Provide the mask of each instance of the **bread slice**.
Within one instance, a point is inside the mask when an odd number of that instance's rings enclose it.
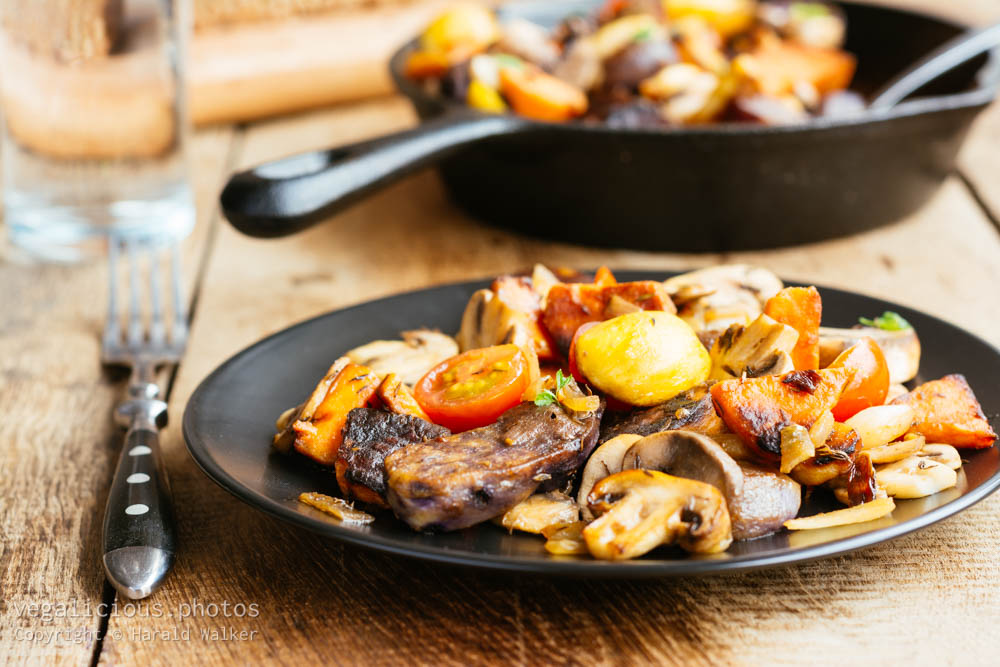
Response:
[[[14,36],[34,53],[64,62],[84,61],[104,57],[110,54],[118,37],[122,22],[123,0],[4,0],[0,5],[3,28],[8,35]]]

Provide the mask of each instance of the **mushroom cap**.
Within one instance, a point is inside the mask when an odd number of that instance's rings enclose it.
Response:
[[[597,558],[616,560],[638,557],[663,544],[675,543],[688,551],[696,553],[718,553],[728,548],[732,541],[731,524],[725,500],[719,490],[708,484],[648,470],[626,470],[605,478],[596,484],[588,498],[589,509],[598,517],[583,529],[583,537],[591,554]]]
[[[705,482],[722,491],[728,501],[739,498],[743,491],[743,475],[738,463],[722,449],[720,445],[710,438],[696,432],[683,430],[671,430],[652,435],[635,442],[624,455],[621,470],[642,469],[656,470],[678,477]]]
[[[641,435],[623,434],[610,439],[595,450],[587,462],[582,474],[577,500],[583,519],[588,521],[594,518],[587,504],[587,498],[595,484],[605,478],[622,470],[622,462],[625,454],[633,444],[642,439]]]
[[[641,469],[657,470],[674,476],[705,482],[720,490],[725,497],[731,519],[733,539],[740,540],[763,536],[780,530],[784,521],[797,515],[801,500],[801,486],[787,475],[755,465],[737,462],[712,438],[691,431],[675,430],[662,432],[639,440],[628,449],[623,458],[622,470]]]

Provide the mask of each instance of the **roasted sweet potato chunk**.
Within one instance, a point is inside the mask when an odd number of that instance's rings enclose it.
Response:
[[[300,453],[323,465],[333,465],[343,438],[343,430],[349,412],[355,408],[367,406],[377,402],[376,391],[380,384],[380,378],[367,367],[348,362],[329,383],[324,397],[310,416],[301,415],[292,425],[292,430],[295,434],[294,448]]]
[[[991,447],[997,436],[985,416],[979,403],[964,376],[960,374],[952,374],[937,380],[924,383],[912,391],[893,400],[892,404],[907,404],[913,408],[916,422],[909,432],[925,436],[927,442],[948,444],[958,448],[978,449]]]
[[[826,411],[835,405],[850,375],[849,370],[839,369],[796,371],[779,376],[727,380],[713,385],[711,392],[716,411],[730,429],[739,436],[766,461],[777,462],[780,458],[780,432],[783,427],[793,423],[809,428]]]
[[[414,416],[427,421],[431,421],[414,397],[410,390],[395,373],[389,373],[382,381],[377,391],[378,397],[389,411],[398,414]]]
[[[674,305],[661,282],[653,281],[637,281],[607,285],[560,283],[549,289],[543,320],[543,324],[561,351],[567,352],[576,331],[583,323],[604,321],[607,317],[605,313],[614,296],[645,310],[676,312]]]
[[[819,368],[819,331],[822,309],[821,298],[817,288],[811,287],[787,287],[769,299],[764,306],[764,313],[778,322],[791,326],[800,334],[791,355],[796,370],[813,370]]]

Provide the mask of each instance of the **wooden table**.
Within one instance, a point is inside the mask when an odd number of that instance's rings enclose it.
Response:
[[[0,263],[0,605],[0,656],[74,664],[261,663],[618,663],[733,664],[802,662],[995,664],[1000,646],[1000,495],[922,532],[851,555],[763,572],[646,583],[566,581],[488,574],[426,564],[349,548],[273,520],[227,495],[200,472],[185,451],[178,426],[187,398],[201,379],[224,359],[262,336],[323,311],[406,289],[500,272],[541,261],[565,265],[676,269],[740,260],[765,265],[790,278],[859,290],[936,313],[1000,345],[1000,179],[1000,105],[976,123],[955,173],[922,211],[892,226],[859,236],[800,248],[725,255],[683,255],[594,250],[528,239],[479,225],[448,204],[435,173],[423,172],[373,197],[330,223],[292,238],[262,242],[237,235],[218,215],[215,197],[231,170],[300,150],[350,141],[411,125],[415,116],[401,99],[388,99],[249,126],[200,131],[192,141],[200,223],[184,248],[194,310],[190,348],[170,389],[172,424],[164,435],[165,455],[175,495],[181,544],[176,567],[163,589],[142,604],[127,604],[104,583],[98,560],[101,514],[120,439],[110,421],[111,408],[123,389],[123,377],[104,373],[97,360],[106,281],[104,264],[63,267]],[[965,18],[982,22],[1000,17],[1000,5],[984,0],[951,7]]]

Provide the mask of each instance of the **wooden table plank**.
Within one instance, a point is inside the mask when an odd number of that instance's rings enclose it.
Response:
[[[403,662],[457,664],[568,662],[711,664],[872,659],[885,663],[991,659],[993,627],[1000,619],[1000,570],[994,558],[1000,544],[999,497],[918,534],[850,556],[757,573],[661,582],[575,582],[488,574],[384,556],[340,545],[273,520],[231,498],[202,475],[186,453],[176,425],[165,436],[166,456],[178,502],[181,548],[175,572],[156,600],[174,611],[196,598],[204,604],[257,604],[257,617],[112,618],[101,659],[109,663],[181,662],[196,654],[202,663],[323,661],[376,664]],[[295,321],[343,305],[407,289],[530,266],[535,261],[574,265],[666,269],[737,260],[763,264],[793,278],[853,288],[901,301],[952,319],[998,343],[1000,315],[981,304],[983,289],[1000,279],[1000,239],[960,183],[952,178],[923,211],[896,225],[855,238],[778,251],[698,256],[586,249],[523,238],[471,222],[447,202],[436,176],[427,171],[403,181],[322,226],[285,240],[255,241],[222,226],[210,263],[188,356],[178,378],[171,409],[178,414],[199,380],[236,350]],[[387,100],[255,126],[246,135],[238,161],[243,166],[313,146],[358,139],[410,124],[414,118],[402,100]],[[139,629],[188,632],[187,641],[129,639]],[[254,634],[240,641],[214,642],[200,634],[221,627]]]
[[[106,264],[99,262],[76,266],[29,266],[0,260],[0,403],[4,413],[0,423],[0,591],[4,600],[0,621],[0,656],[16,661],[85,664],[91,660],[100,621],[104,575],[100,565],[100,536],[104,503],[121,439],[111,421],[113,404],[121,397],[125,375],[104,373],[99,362],[99,340],[104,321],[107,286]],[[192,282],[208,237],[208,229],[233,131],[225,127],[197,134],[191,145],[192,163],[198,174],[196,197],[199,224],[185,243],[188,283]],[[24,607],[29,604],[50,605],[48,609]]]

